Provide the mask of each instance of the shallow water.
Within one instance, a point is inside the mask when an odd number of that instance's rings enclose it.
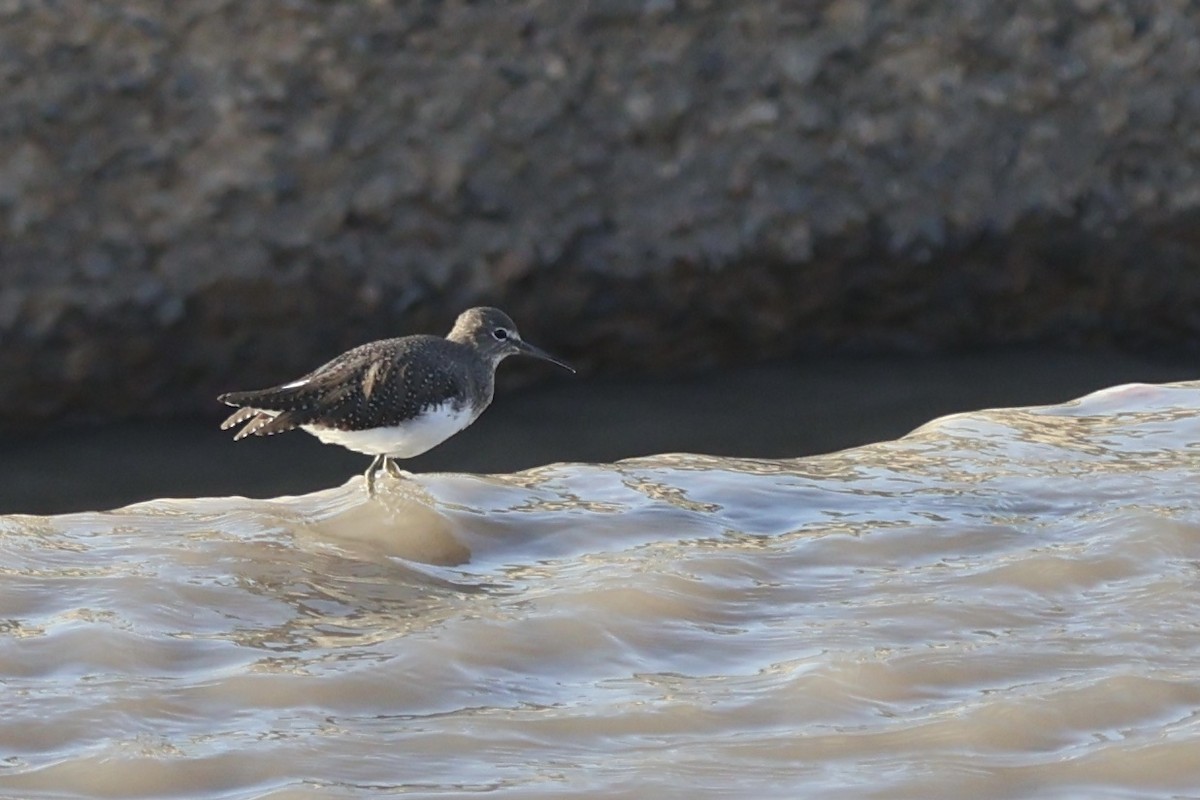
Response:
[[[0,793],[17,797],[352,797],[361,795],[563,797],[1168,797],[1200,793],[1200,515],[1194,502],[1200,440],[1200,384],[1119,386],[1061,406],[984,412],[942,418],[901,439],[820,457],[773,461],[670,454],[607,465],[561,464],[508,475],[432,474],[383,482],[381,498],[365,500],[360,480],[297,498],[160,500],[105,513],[0,517]]]

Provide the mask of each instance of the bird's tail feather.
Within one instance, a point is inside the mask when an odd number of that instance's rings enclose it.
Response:
[[[299,416],[293,412],[284,412],[280,413],[265,411],[244,407],[227,419],[222,425],[222,429],[227,429],[243,422],[247,423],[234,437],[235,441],[251,436],[265,436],[294,429],[303,423]]]
[[[220,430],[226,430],[242,423],[262,412],[252,407],[245,407],[238,409],[221,423]]]
[[[336,405],[347,398],[352,388],[349,384],[321,385],[313,385],[305,382],[259,390],[226,393],[219,396],[218,401],[231,406],[249,407],[271,412],[304,411],[317,406],[327,407]]]
[[[247,391],[230,392],[220,395],[217,400],[231,406],[254,407],[269,409],[275,409],[279,406],[290,401],[294,402],[298,393],[289,389],[276,388]]]
[[[291,384],[260,390],[225,393],[219,396],[218,401],[239,408],[221,424],[223,430],[246,423],[233,439],[239,440],[249,436],[264,436],[294,429],[311,421],[319,408],[322,415],[336,414],[340,406],[350,398],[351,385],[315,386],[304,380]]]

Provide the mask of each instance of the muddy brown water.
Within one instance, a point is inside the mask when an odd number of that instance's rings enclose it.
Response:
[[[0,797],[333,798],[392,795],[442,797],[1175,797],[1200,793],[1200,509],[1200,384],[1113,386],[1055,406],[973,411],[936,419],[901,437],[825,454],[794,458],[661,453],[603,464],[597,456],[495,474],[435,472],[384,481],[379,498],[366,499],[353,457],[321,488],[277,494],[271,481],[297,481],[283,463],[247,490],[189,499],[155,499],[107,511],[0,517]],[[891,387],[831,368],[804,382],[822,401],[793,391],[786,412],[755,414],[767,446],[792,447],[794,428],[828,426],[827,436],[874,436],[883,413],[929,409],[933,372]],[[244,466],[218,468],[229,451],[108,444],[106,453],[76,456],[81,464],[191,459],[161,481],[192,481],[206,468],[237,485]],[[960,401],[1002,376],[1020,391],[1051,391],[1073,372],[1059,365],[1056,384],[994,367],[960,374]],[[687,407],[682,393],[669,409],[632,414],[656,447],[665,420],[719,419],[731,403]],[[86,477],[67,469],[49,481],[60,494],[78,494]],[[512,437],[555,428],[537,397],[524,406],[538,424]],[[56,460],[55,440],[42,440],[39,457]],[[14,460],[28,441],[4,449],[10,476]],[[583,405],[603,417],[603,391]],[[1169,368],[1128,363],[1132,373]]]

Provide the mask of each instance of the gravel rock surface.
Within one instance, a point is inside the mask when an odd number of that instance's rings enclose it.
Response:
[[[489,302],[505,307],[531,339],[595,371],[684,370],[806,351],[947,349],[1026,342],[1193,348],[1200,338],[1200,12],[1190,2],[830,0],[820,2],[685,0],[327,2],[0,0],[0,417],[8,428],[36,420],[216,412],[215,393],[288,379],[364,339],[445,328],[462,307]]]

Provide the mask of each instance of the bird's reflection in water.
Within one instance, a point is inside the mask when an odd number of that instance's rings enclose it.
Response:
[[[359,476],[339,487],[300,497],[279,499],[292,513],[279,515],[288,535],[273,542],[255,542],[259,557],[239,563],[234,580],[246,591],[288,609],[273,624],[238,630],[233,637],[240,645],[271,651],[259,664],[258,670],[303,672],[330,659],[342,660],[347,648],[362,647],[436,626],[462,606],[465,598],[487,591],[488,586],[473,583],[458,571],[439,569],[467,563],[472,553],[456,536],[454,522],[436,509],[433,498],[411,477],[389,477],[381,481],[375,497],[366,496]],[[307,651],[305,658],[295,655],[296,651]]]
[[[472,553],[459,537],[456,524],[436,508],[434,499],[415,478],[407,474],[399,476],[388,475],[379,480],[379,490],[372,498],[362,491],[360,478],[353,479],[338,490],[322,514],[309,516],[295,532],[299,539],[309,536],[316,541],[336,544],[342,548],[364,556],[382,556],[439,566],[455,566],[468,562]]]

